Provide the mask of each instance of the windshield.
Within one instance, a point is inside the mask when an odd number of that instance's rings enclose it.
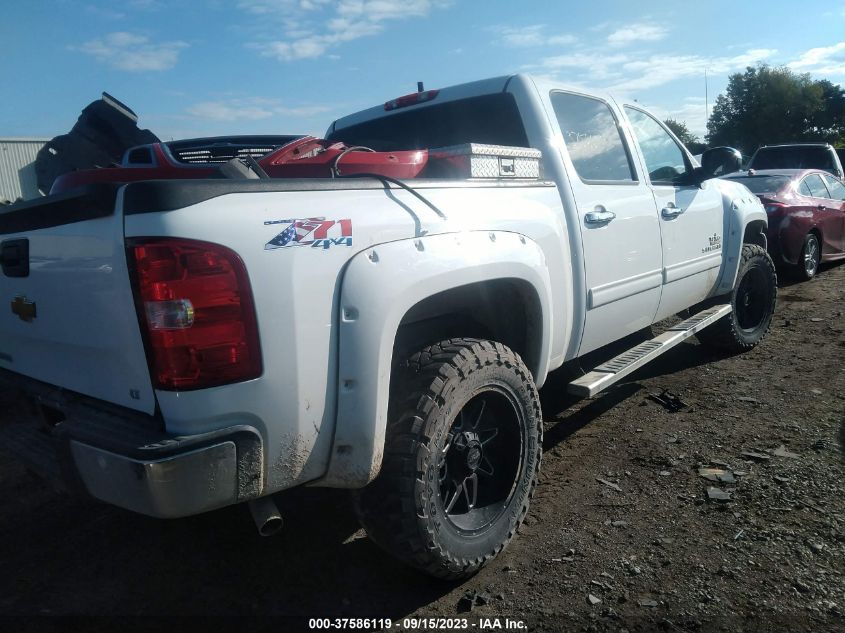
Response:
[[[829,170],[835,168],[831,153],[826,147],[802,146],[793,146],[791,147],[768,147],[759,149],[754,157],[750,166],[756,169],[794,169],[811,168]]]
[[[329,137],[329,141],[341,141],[348,145],[364,146],[379,151],[390,151],[433,148],[469,143],[527,147],[528,141],[517,106],[512,95],[506,92],[448,102],[412,109],[335,130]]]
[[[788,185],[791,179],[789,176],[744,176],[742,177],[732,177],[727,179],[738,182],[746,186],[754,194],[773,193],[779,191]]]

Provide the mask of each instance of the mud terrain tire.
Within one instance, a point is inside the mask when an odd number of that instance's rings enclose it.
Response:
[[[734,289],[730,295],[733,312],[696,334],[702,344],[734,352],[748,351],[760,342],[769,330],[774,312],[777,295],[777,278],[774,264],[765,249],[758,245],[744,244],[742,250],[741,259]]]
[[[432,576],[452,580],[471,576],[499,553],[513,537],[525,517],[537,483],[542,451],[542,420],[539,397],[531,375],[518,355],[502,344],[477,339],[459,338],[442,341],[411,356],[395,373],[383,463],[379,477],[363,490],[352,493],[359,520],[371,539],[390,554]]]

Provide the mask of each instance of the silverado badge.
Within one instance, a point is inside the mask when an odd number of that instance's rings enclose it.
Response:
[[[28,301],[24,295],[15,297],[11,302],[11,307],[12,313],[18,316],[22,321],[31,322],[36,316],[36,303]]]
[[[707,253],[721,250],[722,246],[722,239],[720,235],[715,233],[708,238],[709,246],[702,248],[702,253]]]

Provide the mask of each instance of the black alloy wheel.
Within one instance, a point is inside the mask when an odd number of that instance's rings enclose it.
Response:
[[[455,529],[470,533],[482,531],[499,518],[513,495],[524,450],[518,409],[508,393],[496,387],[491,386],[470,398],[458,413],[446,438],[446,445],[440,450],[439,477],[439,493],[444,515]]]

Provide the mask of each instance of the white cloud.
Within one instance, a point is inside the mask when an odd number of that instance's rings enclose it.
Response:
[[[706,134],[707,109],[707,105],[704,97],[686,97],[680,104],[672,107],[667,107],[646,104],[651,112],[662,120],[673,119],[679,122],[685,123],[689,131],[700,139],[704,138]],[[712,100],[709,105],[711,110],[713,106]]]
[[[841,42],[830,46],[814,48],[807,51],[800,55],[798,59],[786,64],[791,69],[803,72],[811,72],[818,75],[845,75],[845,42]]]
[[[570,73],[573,71],[587,73],[592,79],[600,81],[616,75],[617,70],[621,65],[629,62],[631,58],[627,55],[622,53],[607,55],[587,51],[544,58],[539,65],[547,72],[564,69]],[[571,74],[568,74],[567,79],[572,80]]]
[[[269,118],[273,116],[273,111],[257,106],[251,106],[239,105],[218,101],[209,101],[195,104],[187,109],[188,113],[195,117],[218,121],[257,120]]]
[[[330,111],[329,106],[316,105],[294,106],[296,107],[284,106],[280,101],[258,98],[249,98],[247,99],[232,99],[200,102],[189,107],[186,112],[193,117],[214,121],[255,121],[267,119],[274,117],[307,118]]]
[[[123,20],[126,16],[126,12],[115,10],[111,8],[94,5],[86,5],[84,10],[88,13],[97,17],[110,20]]]
[[[328,106],[318,105],[306,105],[308,106],[290,107],[278,107],[273,111],[277,114],[291,117],[304,118],[310,117],[328,112],[332,109]]]
[[[667,35],[667,30],[660,26],[642,23],[636,23],[617,29],[608,36],[607,41],[609,45],[616,47],[626,46],[634,42],[647,41],[655,41],[663,39]]]
[[[637,50],[611,51],[595,47],[579,46],[571,53],[541,58],[538,63],[525,66],[521,70],[553,82],[563,82],[568,85],[607,89],[616,93],[631,94],[668,84],[680,79],[699,78],[703,81],[706,68],[710,75],[723,75],[742,70],[746,67],[772,58],[778,51],[771,49],[751,49],[734,56],[710,57],[695,55],[653,54]]]
[[[692,55],[679,56],[667,55],[652,55],[646,58],[625,62],[620,69],[622,78],[612,84],[611,89],[615,91],[628,91],[643,90],[656,87],[678,79],[693,77],[704,77],[705,69],[712,74],[723,74],[735,71],[768,59],[778,51],[772,49],[753,49],[736,56],[715,58]]]
[[[515,47],[532,47],[552,45],[566,45],[575,43],[577,39],[574,35],[568,34],[563,34],[551,35],[547,34],[547,26],[540,24],[521,27],[497,26],[491,28],[492,31],[499,34],[503,43],[508,46]]]
[[[92,56],[98,61],[118,69],[132,72],[155,71],[163,71],[175,67],[181,50],[189,46],[184,41],[175,41],[155,43],[150,41],[148,37],[128,32],[113,32],[101,38],[92,40],[71,49],[77,50]]]
[[[163,6],[159,0],[125,0],[120,3],[88,4],[84,6],[84,10],[88,13],[97,17],[110,20],[121,20],[127,18],[127,10],[135,10],[145,12],[160,10]],[[116,8],[109,5],[116,5],[120,8]]]
[[[281,28],[284,37],[265,43],[251,45],[262,50],[262,55],[276,58],[282,61],[319,58],[346,42],[375,35],[383,31],[387,23],[427,15],[433,10],[451,5],[452,0],[243,0],[238,3],[238,7],[249,13],[275,19],[277,28]]]

